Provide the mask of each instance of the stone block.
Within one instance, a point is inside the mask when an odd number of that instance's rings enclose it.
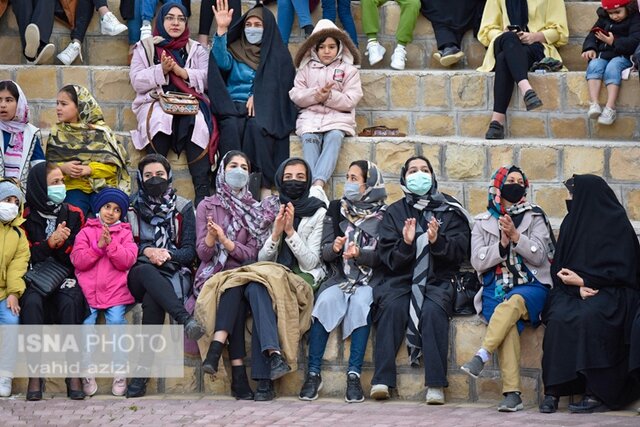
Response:
[[[395,3],[388,2],[379,8],[381,15],[384,14],[384,26],[382,30],[385,35],[395,36],[399,24],[400,14],[400,7]]]
[[[445,166],[448,179],[461,180],[467,180],[473,178],[479,178],[483,177],[486,160],[486,154],[484,148],[479,146],[472,146],[456,144],[446,145],[446,155]]]
[[[543,106],[536,111],[552,111],[560,109],[561,93],[560,95],[561,83],[561,73],[549,73],[542,75],[533,73],[528,76],[532,86],[543,102]]]
[[[203,374],[203,392],[206,394],[210,394],[222,396],[230,395],[230,373],[227,373],[227,369],[231,369],[227,363],[224,370],[220,370],[214,380],[211,375]],[[256,383],[250,380],[250,384],[255,391]],[[250,369],[247,367],[247,374],[250,379]]]
[[[455,134],[455,116],[452,114],[430,114],[428,115],[423,115],[417,118],[415,122],[415,133],[419,135],[436,136],[446,136]]]
[[[331,397],[332,398],[344,398],[346,387],[346,373],[340,370],[334,370],[324,369],[321,374],[322,376],[322,390],[318,393],[321,398]],[[300,391],[300,387],[295,393],[297,395]]]
[[[3,34],[0,38],[0,62],[4,64],[20,64],[24,60],[23,51],[20,38],[19,36],[12,36]]]
[[[543,138],[547,136],[546,131],[546,119],[542,116],[533,116],[527,113],[513,113],[509,119],[509,132],[512,137],[521,138]]]
[[[364,96],[358,105],[358,109],[363,110],[374,110],[387,109],[388,105],[387,92],[386,88],[387,82],[387,76],[381,73],[362,73],[361,76],[362,87]]]
[[[30,100],[37,99],[41,99],[50,100],[55,99],[58,91],[55,67],[37,67],[20,67],[16,72],[16,80]]]
[[[60,67],[61,81],[62,79],[61,87],[72,84],[76,85],[80,85],[85,87],[90,88],[91,84],[90,83],[89,67],[69,67],[63,66],[65,67]]]
[[[390,93],[391,101],[391,107],[395,109],[415,109],[417,104],[417,100],[420,95],[419,81],[418,76],[410,74],[391,75],[391,89]]]
[[[102,108],[104,119],[107,125],[111,127],[115,131],[119,131],[121,130],[117,125],[117,108],[110,106],[102,106]]]
[[[583,38],[578,39],[572,38],[568,44],[558,49],[559,52],[563,61],[564,66],[571,71],[580,71],[584,72],[586,70],[587,62],[581,58]],[[596,21],[590,20],[589,27]],[[582,74],[582,75],[584,79],[584,74]]]
[[[342,328],[335,328],[331,333],[329,337],[323,358],[323,360],[331,362],[338,362],[341,356],[340,341],[341,332],[340,329]],[[308,353],[308,347],[307,350]]]
[[[183,378],[165,378],[165,393],[190,393],[199,391],[199,372],[195,367],[189,366],[184,366],[184,374]]]
[[[302,147],[302,143],[300,139],[291,139],[290,146],[290,156],[293,157],[303,157]]]
[[[482,65],[486,52],[486,48],[480,43],[475,39],[469,38],[470,42],[466,43],[466,45],[463,41],[463,50],[465,54],[466,68],[475,70]]]
[[[574,118],[562,117],[549,117],[549,124],[550,136],[556,138],[563,138],[584,139],[588,137],[588,127],[586,115]]]
[[[544,147],[523,147],[520,151],[520,159],[519,164],[529,179],[536,180],[556,180],[558,171],[558,150],[554,148]]]
[[[485,369],[479,378],[475,379],[477,394],[480,401],[486,401],[499,402],[504,398],[502,394],[502,380],[501,382],[499,371]]]
[[[36,126],[42,129],[48,129],[58,121],[56,111],[54,106],[44,106],[39,108],[37,114],[37,118],[32,119],[32,123]]]
[[[375,111],[372,113],[373,123],[376,125],[381,125],[386,126],[390,128],[398,128],[400,132],[410,134],[410,116],[403,112],[379,112]],[[382,138],[376,138],[377,141]]]
[[[566,83],[566,95],[564,109],[566,111],[573,111],[578,110],[586,112],[589,106],[589,95],[587,83],[583,73],[569,73],[565,75]]]
[[[412,43],[406,46],[407,55],[406,56],[406,69],[423,69],[426,55],[425,48],[422,44],[418,44]],[[393,48],[387,52],[391,55],[395,46],[394,42]],[[389,60],[390,62],[390,55]]]
[[[635,111],[638,106],[637,100],[640,99],[640,88],[638,84],[636,79],[632,77],[627,81],[623,80],[616,103],[616,108],[619,110],[628,110]]]
[[[13,73],[11,69],[7,68],[3,69],[0,69],[0,80],[14,80]]]
[[[489,113],[483,114],[472,113],[466,114],[458,114],[458,133],[460,136],[484,138],[489,125],[491,116]]]
[[[487,205],[488,190],[487,186],[482,187],[475,186],[471,187],[468,187],[467,192],[466,207],[472,215],[476,215],[482,213],[486,211]]]
[[[398,174],[407,159],[416,154],[416,144],[409,142],[399,142],[386,141],[375,144],[376,161],[377,165],[386,173],[394,174]]]
[[[340,174],[344,175],[348,171],[349,165],[353,160],[361,159],[366,160],[370,160],[371,150],[370,143],[368,142],[351,140],[349,141],[344,141],[341,147],[340,154],[334,173],[334,174]]]
[[[569,33],[573,36],[579,36],[583,38],[589,33],[595,21],[596,15],[595,11],[599,5],[593,2],[566,2],[566,10]]]
[[[185,173],[175,174],[174,177],[174,186],[179,194],[183,197],[189,200],[194,200],[195,194],[191,178],[188,171],[183,172]]]
[[[402,190],[398,181],[392,182],[385,181],[385,187],[387,191],[387,195],[386,204],[390,204],[404,197],[404,194]]]
[[[534,188],[534,203],[540,205],[549,217],[561,218],[565,216],[567,212],[564,200],[566,200],[568,196],[567,190],[563,187],[551,187],[544,186]]]
[[[431,164],[437,178],[442,175],[441,154],[441,150],[442,146],[438,144],[422,144],[421,147],[422,155],[428,159]]]
[[[612,147],[610,152],[609,167],[609,174],[613,179],[631,181],[640,181],[640,148],[636,147],[624,148]]]
[[[616,120],[613,124],[608,126],[600,124],[594,121],[594,132],[593,132],[598,139],[614,139],[631,140],[634,136],[636,132],[637,122],[637,116],[618,116]]]
[[[364,112],[356,112],[356,131],[358,132],[365,128],[370,126],[370,115],[368,112],[362,113]]]
[[[467,375],[459,371],[455,365],[456,371],[455,373],[449,372],[448,377],[449,387],[445,389],[445,393],[446,401],[455,400],[468,400],[470,396],[470,377]]]
[[[128,132],[137,129],[138,123],[136,115],[133,112],[131,108],[122,108],[122,130]]]
[[[400,399],[413,400],[424,400],[425,396],[424,373],[424,369],[421,367],[410,368],[411,372],[409,373],[402,372],[397,375],[397,386],[398,396]]]
[[[275,381],[276,394],[282,396],[297,396],[299,393],[302,385],[304,381],[304,373],[301,369],[290,373],[286,375],[280,379]],[[323,374],[324,377],[324,371]]]
[[[535,329],[527,326],[523,331],[520,337],[521,347],[521,367],[526,368],[541,369],[542,345],[544,334],[544,327],[539,327]]]
[[[542,382],[535,378],[521,375],[521,379],[522,391],[521,397],[526,410],[528,406],[533,406],[536,410],[539,403],[540,393]]]
[[[507,145],[503,146],[492,146],[488,147],[489,153],[489,157],[490,175],[501,166],[510,165],[514,164],[514,151],[512,146]]]
[[[420,39],[434,36],[434,31],[431,22],[419,13],[418,18],[414,32],[414,36],[416,39]]]
[[[455,353],[455,365],[459,367],[472,358],[480,347],[486,331],[485,325],[477,315],[463,318],[456,318],[453,323],[455,333],[453,342]]]
[[[112,65],[119,65],[126,66],[128,61],[129,47],[126,36],[109,37],[99,36],[89,36],[84,43],[86,47],[83,53],[87,55],[85,59],[86,63],[91,64]]]
[[[93,71],[93,94],[99,102],[131,102],[135,97],[135,93],[131,86],[129,78],[129,72],[127,68],[119,69],[97,69]]]
[[[475,108],[485,108],[487,100],[487,81],[485,73],[467,73],[451,76],[451,96],[452,104],[456,109]]]
[[[440,109],[448,109],[450,104],[449,101],[448,88],[450,77],[446,74],[437,73],[439,74],[433,74],[425,75],[421,77],[423,88],[423,96],[421,105],[429,108]]]
[[[598,175],[602,175],[604,172],[604,148],[566,146],[564,149],[564,175],[565,179],[570,177],[574,174],[582,174],[589,173]]]
[[[628,216],[631,220],[640,221],[640,189],[633,189],[628,191],[625,198],[626,202],[626,208]]]
[[[441,186],[439,182],[439,191],[447,194],[455,198],[459,201],[464,205],[464,194],[462,184],[454,185],[456,184],[445,183]]]

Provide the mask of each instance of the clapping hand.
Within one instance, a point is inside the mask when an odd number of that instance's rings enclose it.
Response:
[[[280,237],[284,231],[285,225],[285,205],[281,205],[278,213],[274,221],[274,225],[272,235],[272,240],[275,242],[279,241]]]
[[[404,242],[408,245],[412,245],[415,238],[416,228],[416,218],[409,218],[405,220],[402,232]]]
[[[111,237],[110,233],[109,228],[106,224],[103,224],[102,229],[102,233],[100,238],[98,242],[98,247],[102,249],[111,243]]]
[[[343,256],[345,260],[358,258],[360,254],[360,249],[354,242],[350,242],[347,248],[348,249],[344,251]]]
[[[57,225],[56,230],[51,234],[48,240],[49,246],[53,248],[57,248],[63,245],[65,241],[69,238],[71,231],[66,225],[66,220]]]
[[[331,91],[333,86],[333,82],[328,82],[324,87],[317,89],[315,95],[314,93],[314,98],[318,103],[322,104],[326,102],[331,94]]]
[[[332,246],[333,251],[337,254],[341,252],[346,242],[347,238],[346,236],[341,236],[343,237],[337,236],[339,237],[336,237]]]
[[[432,217],[428,225],[428,230],[427,230],[429,242],[430,244],[434,244],[436,241],[438,237],[438,232],[440,224],[439,224],[438,220],[434,217]]]

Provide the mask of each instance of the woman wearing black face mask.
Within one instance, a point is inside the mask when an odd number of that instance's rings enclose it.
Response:
[[[189,315],[184,306],[184,299],[189,295],[177,295],[172,281],[184,279],[190,282],[191,278],[188,272],[196,255],[195,246],[195,216],[192,202],[176,195],[172,185],[171,167],[166,158],[158,154],[149,154],[142,159],[138,166],[138,192],[132,198],[132,209],[129,213],[129,219],[135,239],[139,246],[139,260],[130,271],[128,277],[128,286],[136,301],[143,304],[142,325],[163,325],[166,312],[177,322],[184,325],[186,336],[191,339],[199,339],[204,333],[203,328]],[[127,391],[127,397],[140,397],[146,393],[147,378],[140,375],[130,381]]]
[[[486,334],[480,348],[472,359],[460,368],[476,379],[493,352],[498,352],[503,383],[503,393],[505,397],[498,407],[500,412],[514,412],[522,409],[520,374],[520,345],[519,336],[527,321],[536,328],[540,323],[539,318],[552,282],[549,270],[554,247],[554,241],[549,222],[541,208],[528,202],[525,197],[529,185],[525,174],[516,166],[498,168],[491,179],[487,212],[476,216],[471,241],[471,261],[484,286],[481,291],[482,301],[482,315],[489,322]]]

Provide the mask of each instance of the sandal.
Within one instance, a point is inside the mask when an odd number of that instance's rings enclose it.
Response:
[[[390,128],[386,126],[382,125],[380,126],[374,126],[365,128],[357,135],[364,137],[379,137],[383,136],[392,137],[405,137],[407,134],[400,132],[398,128]]]

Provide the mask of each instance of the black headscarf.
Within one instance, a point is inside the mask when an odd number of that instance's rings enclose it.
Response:
[[[297,109],[289,97],[288,91],[293,87],[295,72],[290,52],[283,42],[274,17],[270,10],[258,4],[255,8],[262,8],[263,32],[260,53],[260,61],[254,81],[254,96],[255,120],[264,133],[278,139],[286,138],[294,130],[297,116]],[[223,117],[228,116],[238,116],[239,114],[227,90],[225,80],[215,60],[214,55],[210,55],[209,59],[208,80],[208,93],[211,100],[211,108],[214,115]],[[244,33],[245,21],[251,10],[230,28],[227,34],[227,46],[241,38]]]
[[[294,157],[286,160],[280,165],[275,175],[275,184],[279,194],[280,202],[283,204],[291,203],[294,207],[294,229],[297,229],[302,218],[314,216],[318,209],[327,207],[325,202],[315,197],[310,196],[309,193],[312,183],[311,170],[307,162],[301,158]],[[300,198],[293,200],[283,193],[282,188],[283,178],[285,167],[294,161],[302,162],[306,169],[306,190]],[[277,262],[288,267],[293,269],[294,264],[297,265],[296,259],[287,244],[283,244],[278,256]]]
[[[26,202],[30,210],[39,212],[45,214],[52,215],[56,213],[59,209],[60,204],[55,204],[48,199],[47,172],[47,162],[40,162],[32,167],[28,176],[27,183]]]
[[[612,190],[602,178],[594,175],[575,175],[572,207],[563,221],[551,271],[555,286],[561,286],[562,282],[556,275],[561,268],[567,268],[575,272],[587,282],[587,286],[625,286],[637,289],[640,270],[640,246],[634,230],[623,207]]]
[[[527,0],[505,0],[509,21],[511,25],[516,25],[520,26],[524,30],[526,30],[528,25],[528,5]]]

